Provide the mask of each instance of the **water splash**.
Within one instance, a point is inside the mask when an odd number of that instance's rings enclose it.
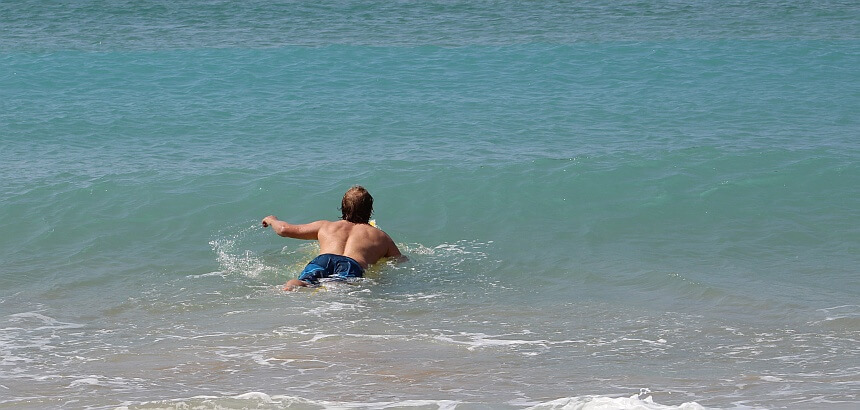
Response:
[[[240,230],[233,234],[228,234],[208,242],[216,255],[217,260],[224,275],[240,275],[257,279],[265,276],[274,275],[279,272],[279,268],[267,264],[262,257],[253,251],[247,248],[250,242],[249,235],[252,233],[259,234],[259,228],[256,226],[252,226]]]

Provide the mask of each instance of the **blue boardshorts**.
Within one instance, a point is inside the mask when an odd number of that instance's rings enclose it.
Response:
[[[330,278],[336,280],[346,280],[350,278],[359,278],[363,276],[364,270],[356,260],[345,256],[332,254],[321,254],[312,260],[303,270],[298,279],[313,285],[318,284],[320,279],[325,278]]]

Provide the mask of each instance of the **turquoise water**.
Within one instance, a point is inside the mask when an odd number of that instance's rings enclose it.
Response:
[[[854,2],[343,2],[43,2],[0,2],[0,405],[13,408],[686,408],[854,408],[860,401],[860,279],[860,77],[859,6]],[[411,259],[404,264],[379,263],[360,284],[290,294],[279,290],[317,252],[313,243],[279,238],[258,224],[269,213],[291,222],[338,218],[339,198],[353,183],[365,185],[375,197],[377,222]]]

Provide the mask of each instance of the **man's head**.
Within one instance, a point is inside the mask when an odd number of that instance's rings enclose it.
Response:
[[[344,194],[341,207],[342,219],[354,223],[368,223],[373,212],[373,198],[364,187],[356,185],[351,188]]]

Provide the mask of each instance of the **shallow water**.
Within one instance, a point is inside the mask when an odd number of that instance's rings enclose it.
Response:
[[[601,3],[332,2],[324,4],[201,1],[172,4],[121,2],[56,3],[0,3],[0,393],[0,405],[16,408],[686,408],[854,408],[860,379],[860,281],[860,170],[857,6],[851,2]],[[361,282],[293,293],[279,290],[318,250],[312,243],[280,238],[257,225],[269,213],[291,222],[337,218],[340,197],[352,183],[365,185],[375,197],[376,219],[411,259],[405,264],[379,263]]]

